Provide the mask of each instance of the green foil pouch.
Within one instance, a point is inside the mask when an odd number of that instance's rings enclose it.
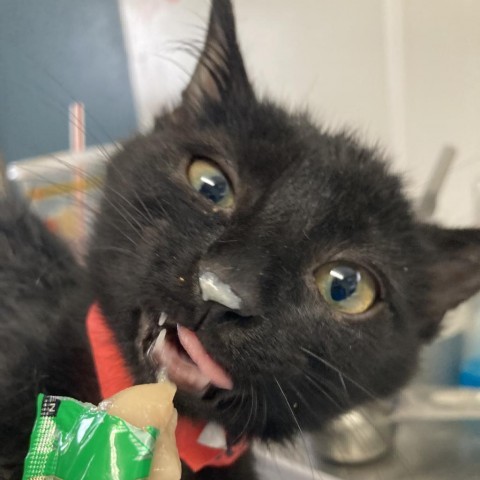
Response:
[[[158,430],[153,427],[141,429],[131,425],[118,417],[110,415],[100,408],[90,404],[84,404],[71,398],[39,395],[37,402],[37,415],[30,441],[30,447],[25,462],[23,480],[140,480],[148,477]]]

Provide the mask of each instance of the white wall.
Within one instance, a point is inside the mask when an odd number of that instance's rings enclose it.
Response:
[[[395,170],[406,172],[411,195],[417,196],[427,179],[437,155],[445,143],[451,143],[459,150],[458,158],[442,192],[436,218],[444,223],[455,225],[471,224],[473,220],[473,181],[480,175],[480,1],[473,0],[235,0],[240,41],[250,75],[260,92],[267,92],[290,105],[306,106],[323,122],[332,127],[346,126],[356,129],[369,143],[377,140],[391,152]],[[119,0],[126,30],[139,115],[143,125],[148,124],[153,112],[177,98],[193,66],[193,59],[178,50],[178,40],[201,40],[208,11],[208,2],[196,0]]]
[[[245,0],[236,2],[240,39],[250,74],[260,91],[269,92],[289,105],[306,106],[320,119],[329,125],[340,126],[347,124],[356,127],[371,140],[388,140],[388,113],[386,97],[386,85],[382,39],[382,15],[381,0],[365,0],[361,2],[349,0],[306,0],[295,2],[288,0]]]
[[[236,0],[235,5],[240,41],[250,75],[260,93],[268,93],[292,106],[307,107],[328,125],[342,126],[346,123],[358,129],[371,140],[388,140],[388,115],[382,35],[382,0],[304,0],[297,2],[286,0]],[[178,62],[189,72],[193,66],[191,59],[175,48],[179,40],[201,40],[208,12],[209,1],[185,0],[177,2],[162,0],[119,0],[126,30],[133,75],[140,104],[142,122],[148,123],[152,110],[156,111],[161,103],[177,94],[188,78],[173,61]]]
[[[450,142],[458,148],[459,154],[440,200],[437,218],[451,225],[471,223],[474,217],[472,197],[473,181],[480,178],[480,2],[476,0],[404,0],[405,34],[407,135],[408,167],[410,176],[418,187],[424,181],[431,166],[431,161],[444,142]]]

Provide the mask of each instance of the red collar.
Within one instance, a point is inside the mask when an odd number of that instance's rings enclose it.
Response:
[[[127,367],[112,333],[98,305],[94,303],[89,310],[86,321],[87,330],[100,387],[102,397],[107,398],[134,384],[133,378]],[[230,448],[228,452],[223,449],[206,447],[196,441],[206,426],[206,422],[195,422],[185,417],[179,417],[176,432],[176,439],[180,457],[189,467],[192,471],[196,472],[207,466],[224,467],[233,464],[248,448],[247,442],[243,441]]]

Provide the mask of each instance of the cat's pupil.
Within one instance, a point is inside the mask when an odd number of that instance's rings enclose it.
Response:
[[[201,176],[201,185],[199,189],[199,193],[215,203],[220,203],[224,199],[228,192],[229,186],[225,178],[219,175],[212,176]]]
[[[330,274],[333,278],[331,283],[330,292],[331,298],[335,301],[339,302],[345,300],[351,296],[356,292],[358,284],[360,280],[360,276],[359,272],[347,266],[339,266],[331,270]]]

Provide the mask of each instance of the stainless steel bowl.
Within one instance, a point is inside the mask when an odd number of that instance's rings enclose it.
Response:
[[[391,416],[393,408],[392,402],[384,402],[376,401],[350,411],[331,421],[320,431],[313,435],[315,452],[322,460],[342,464],[359,464],[373,461],[388,453],[393,448],[395,429],[395,425],[392,421]]]

